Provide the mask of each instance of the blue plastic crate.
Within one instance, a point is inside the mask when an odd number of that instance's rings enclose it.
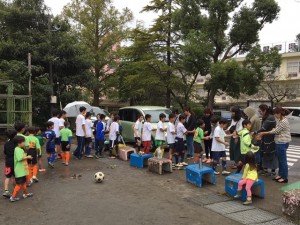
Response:
[[[148,159],[151,158],[152,158],[152,154],[145,154],[141,156],[135,153],[132,153],[130,156],[130,165],[134,167],[141,168],[145,167],[144,166],[144,165],[148,165]]]
[[[199,164],[194,164],[186,167],[186,178],[187,182],[189,182],[199,187],[202,187],[203,183],[203,180],[213,184],[216,184],[216,178],[214,172],[215,171],[211,168],[206,166],[204,166],[201,168],[199,168]]]
[[[233,197],[234,196],[237,194],[238,187],[238,183],[242,178],[243,174],[240,173],[236,174],[230,175],[225,178],[225,190],[229,195]],[[252,190],[252,194],[258,196],[262,198],[264,198],[264,181],[260,179],[254,183],[251,190]],[[243,188],[241,198],[244,202],[247,198],[247,193],[245,189],[246,188]]]

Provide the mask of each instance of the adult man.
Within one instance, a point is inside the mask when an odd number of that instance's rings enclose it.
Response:
[[[48,120],[54,123],[54,129],[53,129],[55,133],[56,137],[55,141],[56,151],[58,155],[57,159],[61,159],[61,147],[60,134],[60,130],[65,127],[64,126],[61,122],[61,119],[59,118],[58,117],[60,113],[60,111],[56,109],[52,111],[52,118]]]
[[[186,115],[185,127],[187,130],[186,134],[187,152],[187,159],[189,159],[193,158],[194,154],[193,139],[194,134],[196,126],[196,120],[195,116],[191,111],[190,107],[185,107],[184,111],[185,117]]]
[[[77,147],[73,154],[77,159],[81,159],[83,152],[85,144],[86,131],[85,126],[85,118],[86,108],[83,106],[82,105],[79,109],[80,113],[77,117],[76,120],[76,129],[77,143]]]

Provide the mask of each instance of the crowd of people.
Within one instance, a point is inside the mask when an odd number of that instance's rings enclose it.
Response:
[[[258,110],[262,118],[258,117],[254,108],[248,107],[243,110],[236,106],[231,108],[232,119],[230,121],[218,117],[208,108],[204,109],[203,117],[197,119],[189,107],[185,108],[181,115],[176,109],[169,116],[163,113],[159,115],[159,121],[156,129],[152,130],[151,115],[139,115],[132,131],[136,141],[136,148],[139,154],[149,154],[152,148],[156,149],[154,156],[163,156],[165,147],[169,147],[167,158],[172,161],[174,160],[173,166],[179,168],[188,165],[187,160],[192,160],[196,163],[206,163],[212,167],[216,175],[229,175],[226,153],[226,147],[229,147],[230,159],[234,163],[230,165],[231,169],[236,169],[236,173],[240,173],[244,167],[243,178],[239,184],[240,192],[244,184],[248,195],[246,204],[251,204],[251,187],[258,178],[258,174],[270,174],[277,183],[288,183],[287,151],[291,138],[289,124],[286,118],[288,111],[279,107],[274,109],[262,103]],[[42,161],[42,149],[45,144],[49,168],[54,168],[56,160],[61,158],[63,165],[68,166],[70,162],[70,153],[73,135],[70,129],[70,123],[66,121],[67,113],[63,111],[53,110],[51,119],[46,123],[46,129],[42,132],[41,128],[30,127],[26,128],[25,123],[17,122],[13,130],[7,130],[8,141],[4,144],[5,166],[4,196],[14,202],[20,200],[17,196],[19,191],[23,190],[23,198],[31,197],[33,194],[27,191],[27,187],[38,181],[38,172],[45,172]],[[79,107],[80,114],[76,117],[76,130],[77,146],[73,154],[74,158],[79,160],[83,157],[90,158],[102,158],[106,140],[108,142],[109,158],[116,158],[118,154],[118,147],[121,137],[122,129],[118,114],[112,114],[110,119],[106,122],[105,115],[99,114],[96,121],[92,122],[90,112],[86,112],[86,107]],[[155,146],[152,146],[152,134],[155,130]],[[9,190],[9,183],[15,184],[12,194]],[[221,165],[222,171],[218,171],[218,165]],[[279,168],[277,176],[275,170]],[[94,146],[94,155],[91,154]],[[239,192],[236,197],[241,196]],[[166,125],[166,118],[169,122]],[[108,141],[105,134],[108,134]]]

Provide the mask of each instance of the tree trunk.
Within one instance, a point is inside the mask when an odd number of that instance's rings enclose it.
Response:
[[[171,81],[172,72],[171,69],[171,23],[172,23],[171,19],[172,7],[171,9],[172,4],[172,0],[169,0],[168,10],[169,10],[168,30],[167,45],[167,64],[168,66],[167,77],[168,75],[167,82],[170,81]],[[171,91],[168,83],[166,94],[166,107],[169,108],[171,107]]]
[[[166,95],[166,107],[169,108],[171,107],[171,92],[169,88],[167,88]]]
[[[217,93],[217,90],[213,89],[211,89],[208,96],[208,107],[212,109],[213,109],[214,105],[214,100]]]
[[[97,89],[93,90],[94,95],[93,106],[99,107],[100,103],[100,92],[98,88],[95,88]]]

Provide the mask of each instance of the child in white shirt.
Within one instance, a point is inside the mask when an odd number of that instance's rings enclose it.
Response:
[[[143,148],[144,153],[148,154],[150,153],[151,141],[152,128],[151,121],[151,115],[147,114],[145,116],[146,123],[145,121],[143,128],[143,132],[142,136],[143,144],[144,150]]]
[[[117,115],[115,115],[112,124],[110,126],[109,131],[109,135],[110,145],[109,154],[110,158],[115,158],[112,153],[113,148],[116,147],[116,154],[118,154],[118,143],[119,127],[119,122],[118,124],[119,116]]]
[[[185,117],[184,115],[180,115],[179,117],[179,121],[177,127],[176,137],[175,144],[175,154],[174,154],[176,162],[176,167],[181,167],[185,165],[187,165],[188,164],[184,162],[185,150],[184,142],[183,137],[187,132],[187,130],[183,124],[185,121]],[[179,163],[179,157],[181,157],[181,163]]]
[[[170,114],[169,117],[169,121],[167,129],[167,140],[169,148],[169,154],[168,159],[171,160],[172,160],[172,155],[174,151],[175,147],[175,143],[176,131],[175,124],[176,116],[174,114]]]
[[[91,113],[89,112],[87,112],[85,118],[85,128],[86,132],[85,143],[85,157],[89,158],[93,158],[92,154],[91,156],[92,146],[92,132],[93,122],[91,120]]]
[[[159,116],[160,121],[158,122],[157,127],[155,139],[155,144],[158,149],[160,146],[162,153],[162,157],[164,154],[164,148],[166,144],[165,135],[166,130],[167,132],[167,128],[164,127],[164,123],[166,118],[166,115],[163,113],[162,112]],[[157,151],[155,151],[154,154],[155,157],[157,155]]]

